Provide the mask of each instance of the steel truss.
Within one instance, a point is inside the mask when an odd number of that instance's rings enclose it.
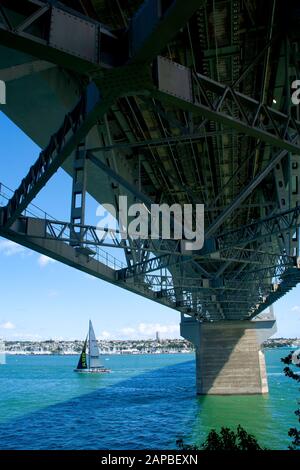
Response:
[[[68,69],[88,75],[98,72],[102,69],[116,65],[125,60],[121,53],[117,58],[116,51],[123,51],[122,41],[113,34],[109,29],[97,22],[66,7],[63,3],[35,0],[27,0],[27,4],[24,9],[24,2],[11,2],[11,0],[2,0],[0,8],[0,40],[3,45],[19,50]],[[76,29],[76,36],[80,35],[80,42],[74,38],[74,29]],[[103,44],[108,44],[108,49],[103,48]]]
[[[93,83],[88,88],[86,93],[80,99],[78,103],[72,111],[67,114],[59,130],[51,137],[48,145],[40,154],[39,158],[31,168],[10,200],[4,209],[1,210],[1,224],[7,227],[11,225],[26,208],[31,202],[41,189],[49,180],[90,130],[94,124],[96,117],[108,109],[110,103],[101,100],[98,92]]]
[[[224,249],[234,245],[235,246],[250,244],[259,240],[264,240],[279,236],[284,233],[288,233],[292,230],[296,231],[300,226],[300,206],[297,206],[289,210],[283,211],[252,223],[234,230],[218,235],[213,239],[207,241],[207,248],[204,248],[204,253],[212,253],[220,249]]]
[[[238,245],[242,244],[246,241],[250,243],[259,238],[278,234],[278,228],[281,232],[293,227],[298,226],[299,209],[298,206],[295,210],[289,211],[256,223],[232,232],[217,237],[218,242],[222,241],[223,248],[197,253],[192,257],[215,261],[232,260],[239,262],[260,265],[265,262],[275,264],[279,257],[288,265],[294,262],[294,258],[292,256],[262,252],[253,249],[239,248]],[[76,245],[83,243],[89,246],[98,246],[123,249],[128,248],[128,238],[122,238],[120,231],[115,229],[98,226],[93,226],[53,220],[44,218],[40,220],[44,225],[44,232],[43,237],[49,239],[58,240]],[[180,252],[181,240],[176,240],[172,241],[163,239],[155,240],[149,239],[143,241],[142,250],[152,253],[157,252],[180,257],[185,256]],[[135,265],[128,269],[136,276],[139,272],[143,274],[158,268],[160,265],[157,258],[146,260],[140,269],[135,271]],[[141,240],[130,239],[132,248],[138,251],[141,247]],[[246,238],[239,237],[241,231],[245,237],[245,233],[251,233],[252,237]],[[287,218],[287,215],[293,215],[294,222]],[[238,236],[237,240],[230,238],[230,235]],[[279,228],[282,221],[284,223],[284,227]],[[232,242],[227,242],[227,237]],[[266,228],[267,232],[263,232]],[[276,231],[273,230],[275,226]]]
[[[207,119],[224,125],[279,148],[290,152],[299,153],[300,131],[300,122],[294,119],[293,115],[280,112],[235,90],[231,87],[217,82],[203,75],[193,73],[190,69],[162,57],[158,57],[154,73],[156,79],[157,91],[153,94],[163,101],[183,109],[190,111]],[[184,82],[184,93],[182,92],[183,88],[179,82]],[[234,105],[238,113],[232,111]]]

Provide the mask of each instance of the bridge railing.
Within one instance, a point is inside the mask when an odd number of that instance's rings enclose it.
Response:
[[[93,252],[90,252],[94,259],[108,267],[115,270],[123,269],[127,266],[123,262],[98,246],[94,245],[93,248]],[[26,217],[30,217],[38,219],[43,219],[47,221],[51,220],[58,223],[56,219],[51,215],[36,205],[32,203],[23,211],[22,216]],[[4,184],[0,182],[0,208],[4,207],[14,193],[14,191]],[[68,233],[69,239],[71,239],[71,235]]]
[[[50,219],[55,220],[55,218],[48,213],[37,206],[31,202],[23,213],[24,216],[29,216],[37,218]],[[1,182],[0,183],[0,207],[4,207],[14,194],[14,191],[7,186]]]

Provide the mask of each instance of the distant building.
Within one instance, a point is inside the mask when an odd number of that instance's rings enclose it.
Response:
[[[121,340],[99,341],[99,345],[101,354],[158,354],[187,353],[193,351],[193,346],[185,340],[181,339],[167,339],[161,340],[159,332],[156,332],[156,339],[142,340]],[[83,341],[48,341],[6,341],[5,346],[5,354],[23,354],[27,355],[56,354],[72,354],[79,355],[83,346]]]
[[[5,347],[5,343],[1,338],[0,341],[0,364],[5,364],[6,362]]]

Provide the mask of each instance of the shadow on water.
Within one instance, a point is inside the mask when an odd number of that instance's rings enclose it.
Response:
[[[182,429],[191,429],[195,416],[196,405],[194,383],[190,380],[194,373],[194,360],[153,370],[116,383],[70,399],[63,402],[48,406],[1,424],[0,429],[0,449],[112,449],[175,448],[176,439],[183,437]],[[77,379],[84,384],[90,379],[86,376],[82,376]],[[94,383],[96,377],[90,377]]]

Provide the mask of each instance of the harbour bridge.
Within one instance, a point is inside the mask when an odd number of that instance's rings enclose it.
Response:
[[[277,330],[271,305],[300,282],[299,240],[300,202],[300,127],[299,106],[292,101],[292,84],[299,78],[300,50],[300,9],[294,1],[266,0],[80,0],[51,1],[36,0],[0,0],[0,79],[6,84],[6,102],[0,109],[43,150],[13,192],[1,184],[0,235],[68,265],[176,310],[181,313],[181,334],[196,345],[197,393],[230,394],[267,393],[268,387],[261,343]],[[130,203],[140,202],[148,208],[153,204],[205,204],[205,243],[201,250],[184,252],[177,240],[122,239],[118,230],[87,225],[85,218],[87,193],[100,204],[111,203],[118,210],[119,196],[127,196]],[[60,167],[72,177],[72,192],[61,203],[70,205],[70,217],[62,222],[38,211],[33,201]],[[22,148],[18,156],[11,156],[11,172],[22,156]]]

